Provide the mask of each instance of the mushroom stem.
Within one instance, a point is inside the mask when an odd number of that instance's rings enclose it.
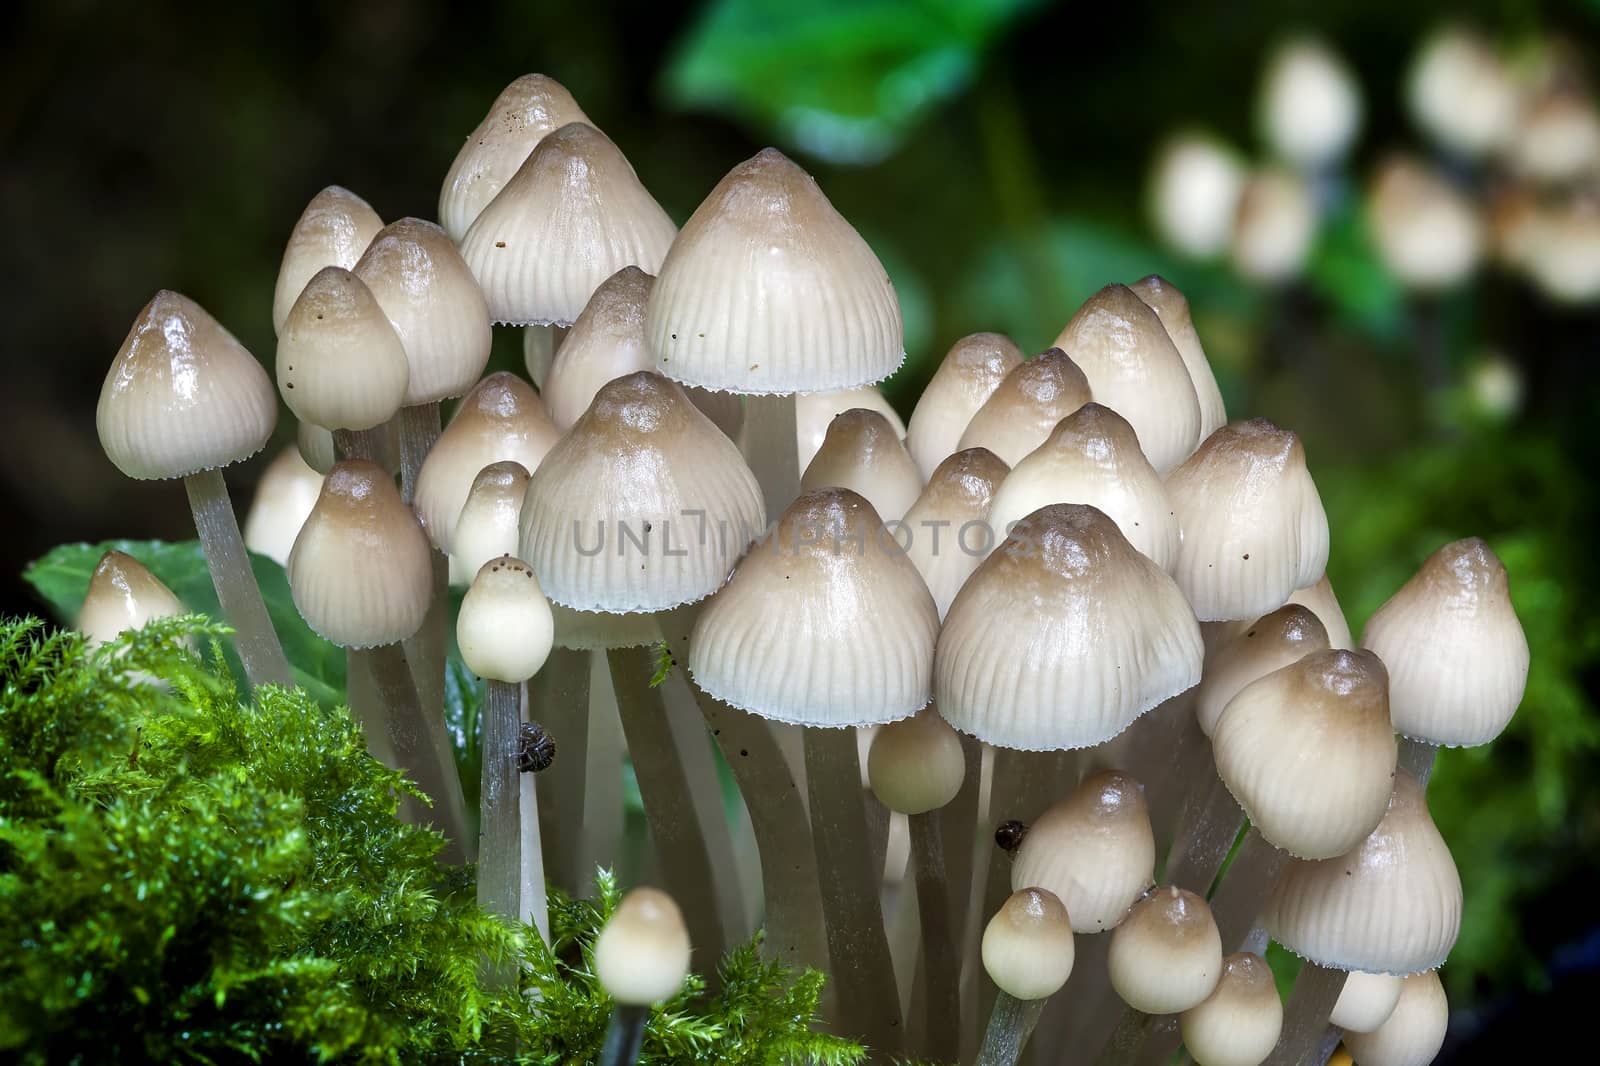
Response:
[[[880,868],[874,869],[865,813],[866,798],[862,783],[856,735],[852,728],[804,728],[804,743],[812,829],[833,976],[836,986],[843,1031],[886,1053],[898,1050],[904,1041],[900,1002],[879,899]]]
[[[545,812],[550,822],[543,828],[551,853],[551,877],[558,886],[576,896],[584,895],[594,875],[583,858],[586,819],[592,816],[586,803],[581,817],[557,817],[557,810],[583,800],[586,795],[586,778],[591,755],[588,741],[590,726],[590,652],[554,647],[543,668],[530,682],[530,704],[537,707],[539,718],[559,745],[558,758],[547,771],[537,775],[537,787],[545,793]]]
[[[1318,1058],[1329,1027],[1329,1019],[1348,976],[1345,970],[1331,969],[1308,960],[1299,972],[1284,1010],[1283,1028],[1278,1043],[1266,1061],[1266,1066],[1321,1066],[1327,1057]]]
[[[188,475],[183,479],[195,526],[225,619],[234,629],[234,641],[251,687],[267,684],[294,686],[293,674],[260,593],[220,469],[211,469]]]
[[[428,403],[402,407],[398,413],[401,460],[401,484],[402,498],[408,505],[414,501],[417,478],[424,461],[439,437],[441,429],[440,406],[438,400]]]
[[[1159,1016],[1147,1014],[1129,1007],[1125,1009],[1116,1027],[1096,1061],[1099,1066],[1132,1066],[1140,1060],[1140,1054],[1157,1023]]]
[[[961,788],[954,799],[942,809],[940,820],[943,833],[943,848],[948,876],[947,883],[950,896],[950,912],[955,923],[954,933],[961,935],[969,900],[972,895],[972,874],[978,843],[976,830],[981,781],[981,742],[963,733],[960,737],[965,764],[965,772]],[[952,951],[959,951],[962,943],[952,942]]]
[[[976,1062],[976,1066],[1015,1066],[1039,1019],[1047,1000],[1020,1000],[1000,990],[995,999],[992,1012]]]
[[[549,913],[535,772],[522,772],[518,775],[519,841],[519,879],[516,916],[522,921],[536,928],[541,938],[548,944],[550,940]],[[529,721],[525,705],[519,709],[519,721]],[[559,764],[562,754],[558,750],[555,762]]]
[[[597,1066],[630,1066],[638,1060],[646,1023],[650,1012],[649,1007],[618,1004],[614,1010],[607,1028]]]
[[[767,516],[780,516],[800,493],[795,397],[791,394],[779,395],[748,395],[745,399],[741,449],[763,492]]]
[[[1270,844],[1253,826],[1247,833],[1211,902],[1213,914],[1225,952],[1233,952],[1252,929],[1278,877],[1288,860],[1287,854]]]
[[[482,909],[514,921],[519,917],[522,871],[520,814],[521,792],[518,759],[521,713],[521,684],[489,679],[480,727],[482,743],[482,765],[480,795],[479,861],[477,875],[477,900]],[[491,988],[506,988],[515,978],[515,968],[500,967],[487,976]]]
[[[1439,746],[1426,741],[1402,737],[1399,745],[1398,768],[1413,777],[1425,790],[1433,771]]]
[[[336,461],[359,459],[382,463],[384,444],[381,436],[382,428],[360,430],[338,429],[332,431]]]
[[[916,882],[916,891],[922,934],[922,953],[926,976],[926,1027],[921,1050],[932,1058],[944,1055],[959,1047],[961,1016],[959,990],[960,969],[958,947],[953,935],[953,910],[945,861],[941,811],[935,810],[909,816],[909,829]]]
[[[1175,836],[1162,881],[1203,895],[1208,892],[1238,835],[1244,819],[1242,810],[1218,774],[1206,743],[1207,757],[1204,770],[1190,785],[1186,811]]]
[[[580,858],[591,879],[596,868],[617,869],[621,862],[625,839],[625,813],[620,790],[616,784],[625,761],[626,746],[607,657],[603,651],[590,651],[588,746],[589,768],[585,775],[583,799],[583,836]],[[562,800],[558,798],[553,801],[558,816]]]
[[[442,711],[446,646],[446,629],[449,619],[448,560],[436,550],[432,554],[432,574],[433,595],[424,621],[418,632],[404,643],[422,706],[431,712]],[[440,406],[438,400],[422,404],[402,407],[398,415],[401,464],[402,499],[409,505],[414,501],[417,478],[424,461],[440,435]]]

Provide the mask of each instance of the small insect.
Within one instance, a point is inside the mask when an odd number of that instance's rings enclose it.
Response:
[[[549,767],[554,761],[556,754],[556,742],[538,722],[527,722],[520,725],[517,758],[517,766],[520,771],[526,773],[536,773]]]
[[[1013,819],[1001,823],[997,828],[994,835],[995,842],[1003,850],[1008,853],[1015,853],[1022,843],[1028,832],[1028,827],[1025,823]]]

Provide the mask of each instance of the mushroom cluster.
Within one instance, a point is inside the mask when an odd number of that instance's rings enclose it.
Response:
[[[277,383],[227,330],[190,299],[164,290],[139,314],[106,379],[97,417],[105,452],[129,477],[185,479],[217,590],[252,685],[292,683],[244,545],[285,562],[296,606],[311,629],[349,651],[349,701],[374,756],[407,771],[428,797],[400,813],[443,834],[442,862],[476,862],[481,904],[548,937],[545,880],[576,893],[621,852],[624,757],[643,795],[659,889],[630,894],[594,949],[594,970],[619,1004],[603,1061],[632,1062],[648,1009],[682,987],[692,944],[701,971],[761,925],[772,957],[828,971],[827,1023],[882,1055],[1015,1063],[1025,1045],[1108,1063],[1164,1062],[1182,1041],[1203,1066],[1323,1062],[1340,1038],[1362,1066],[1426,1063],[1441,1044],[1446,1012],[1437,976],[1461,924],[1461,882],[1426,805],[1436,749],[1490,742],[1520,703],[1530,658],[1499,558],[1476,538],[1442,546],[1353,640],[1327,579],[1329,527],[1300,437],[1264,419],[1229,422],[1183,293],[1162,277],[1105,286],[1069,316],[1051,348],[1029,359],[1008,337],[980,332],[954,343],[904,424],[875,387],[905,360],[899,302],[883,264],[806,171],[770,147],[730,170],[679,230],[563,86],[531,74],[502,92],[449,169],[435,222],[382,219],[354,193],[333,186],[314,197],[290,235],[274,300]],[[452,584],[466,588],[453,628],[464,665],[486,682],[479,826],[474,830],[441,713]],[[113,553],[96,571],[81,625],[100,639],[182,606],[133,560]],[[241,537],[219,469],[257,453],[274,433],[280,397],[298,421],[297,449],[274,461]],[[531,378],[485,371],[494,325],[523,328]],[[1307,960],[1285,1005],[1261,957],[1269,937]],[[742,810],[724,805],[719,761],[738,784]],[[483,979],[515,986],[514,966]],[[440,402],[462,397],[441,429]]]

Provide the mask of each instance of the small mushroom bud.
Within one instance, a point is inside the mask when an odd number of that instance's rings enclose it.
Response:
[[[1019,1000],[1033,1001],[1047,999],[1064,985],[1071,973],[1074,960],[1074,946],[1071,924],[1066,908],[1052,892],[1036,888],[1026,888],[1012,894],[989,922],[982,937],[981,954],[986,973],[1002,991]]]
[[[910,717],[882,726],[874,736],[868,759],[868,776],[873,791],[889,810],[910,815],[917,815],[943,807],[956,797],[965,775],[965,760],[958,735],[931,706]]]
[[[1222,976],[1213,992],[1205,1001],[1183,1013],[1180,1022],[1184,1045],[1199,1066],[1258,1066],[1270,1055],[1278,1040],[1283,1024],[1283,1006],[1278,996],[1271,971],[1264,959],[1253,953],[1238,953],[1224,958]]]
[[[673,898],[657,888],[639,887],[626,894],[596,940],[593,959],[594,971],[606,991],[617,1003],[626,1006],[647,1006],[670,998],[678,992],[688,974],[691,947],[681,911]]]
[[[1113,988],[1130,1007],[1148,1014],[1167,1014],[1183,1012],[1204,1002],[1217,986],[1222,970],[1221,938],[1209,905],[1200,896],[1174,886],[1160,888],[1137,904],[1113,933],[1108,952],[1108,968]]]

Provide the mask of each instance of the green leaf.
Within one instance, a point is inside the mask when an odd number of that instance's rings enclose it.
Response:
[[[1309,286],[1336,308],[1344,323],[1379,339],[1394,340],[1405,325],[1405,299],[1399,284],[1377,256],[1363,213],[1358,204],[1347,201],[1339,206],[1323,225],[1307,264],[1306,279]]]
[[[470,672],[462,661],[458,651],[452,649],[446,660],[444,684],[444,715],[469,809],[475,813],[481,782],[482,747],[479,726],[481,710],[487,695],[487,683]]]
[[[30,565],[22,575],[63,623],[72,623],[85,596],[94,567],[108,550],[122,551],[140,561],[191,610],[225,622],[199,541],[174,542],[115,540],[92,545],[84,543],[61,545]],[[251,553],[251,564],[271,618],[299,684],[320,704],[328,708],[345,702],[345,651],[310,631],[294,605],[284,568],[269,558]],[[229,667],[237,677],[244,675],[230,640],[225,646]]]

